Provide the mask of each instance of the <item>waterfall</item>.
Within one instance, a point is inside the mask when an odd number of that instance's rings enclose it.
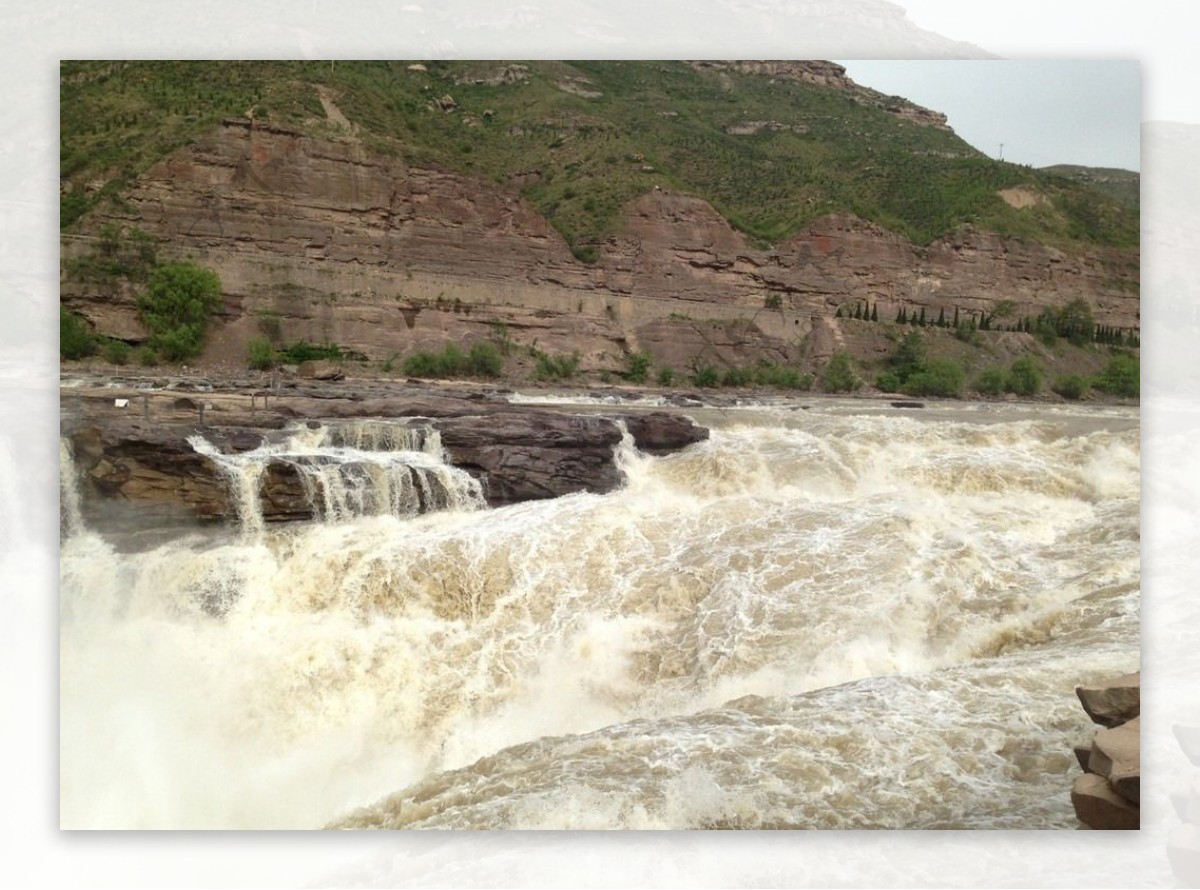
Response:
[[[283,441],[236,454],[225,454],[199,435],[188,438],[194,450],[212,459],[227,479],[241,529],[252,536],[264,528],[263,502],[269,470],[298,479],[305,508],[314,516],[331,523],[369,515],[409,516],[433,511],[474,509],[484,504],[481,486],[472,476],[446,463],[439,433],[431,428],[378,421],[362,421],[293,429]]]
[[[69,439],[60,437],[60,537],[65,538],[77,535],[85,529],[82,513],[80,493],[78,483],[78,471],[75,464],[73,448]]]

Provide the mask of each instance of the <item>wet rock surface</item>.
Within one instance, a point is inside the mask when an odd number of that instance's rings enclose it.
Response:
[[[272,389],[256,389],[231,381],[192,382],[200,391],[184,399],[162,380],[139,382],[140,390],[118,384],[63,390],[61,433],[70,440],[82,488],[84,516],[98,517],[112,502],[158,508],[168,514],[203,522],[228,521],[238,514],[228,481],[214,457],[199,453],[188,440],[199,435],[220,454],[234,455],[284,441],[293,429],[330,426],[367,419],[397,420],[437,432],[447,462],[480,480],[487,504],[495,506],[580,492],[606,493],[622,484],[614,453],[626,428],[639,450],[663,455],[708,438],[708,431],[683,416],[661,411],[643,415],[619,406],[606,413],[576,414],[566,410],[510,404],[506,391],[371,381],[322,383],[308,379]],[[312,497],[294,461],[267,461],[257,485],[264,521],[313,519]]]
[[[1140,828],[1140,673],[1133,673],[1091,686],[1081,686],[1075,691],[1091,719],[1103,728],[1095,732],[1090,744],[1075,747],[1076,758],[1085,772],[1074,781],[1071,797],[1077,817],[1087,828],[1103,830],[1127,830]]]

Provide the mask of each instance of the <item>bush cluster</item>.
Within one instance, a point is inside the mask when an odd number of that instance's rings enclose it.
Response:
[[[876,386],[886,392],[901,392],[909,395],[955,397],[960,395],[966,378],[965,370],[954,360],[942,358],[927,358],[924,338],[919,331],[910,331],[904,337],[888,361],[889,369],[876,377]]]
[[[530,352],[535,361],[534,378],[540,380],[549,381],[567,379],[575,376],[579,369],[580,357],[576,351],[569,354],[551,354],[532,348]]]
[[[1093,387],[1104,392],[1122,397],[1135,398],[1140,395],[1140,367],[1137,359],[1129,355],[1121,354],[1113,357],[1103,371],[1092,380]]]
[[[822,378],[822,385],[826,391],[838,393],[855,391],[861,386],[861,382],[854,372],[849,355],[842,350],[833,355],[823,371]]]
[[[433,378],[478,377],[497,377],[503,368],[503,356],[494,342],[477,342],[465,353],[454,344],[447,344],[440,353],[418,352],[407,357],[403,364],[404,373],[410,376]]]
[[[753,386],[800,390],[810,390],[814,381],[812,375],[800,372],[795,368],[774,363],[764,359],[751,366],[729,366],[723,370],[706,362],[693,362],[692,381],[695,386],[707,388],[722,387],[746,387]],[[665,385],[673,378],[673,370],[663,369],[668,373]],[[660,371],[660,384],[664,375]]]

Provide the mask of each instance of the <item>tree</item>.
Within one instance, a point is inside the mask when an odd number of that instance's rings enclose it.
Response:
[[[926,356],[924,339],[921,333],[917,331],[911,331],[902,339],[896,351],[888,360],[892,370],[899,382],[903,384],[911,374],[918,372],[924,365]]]
[[[1074,345],[1079,346],[1091,341],[1094,322],[1090,306],[1083,298],[1076,298],[1057,310],[1055,314],[1057,333],[1065,337]]]
[[[192,358],[202,350],[209,320],[220,304],[220,281],[215,272],[188,261],[160,265],[152,275],[145,290],[137,299],[139,314],[151,333],[151,343],[167,360],[178,361]]]
[[[74,361],[91,355],[96,351],[96,341],[86,320],[81,316],[60,307],[60,357]]]
[[[823,387],[830,392],[850,392],[859,388],[860,382],[854,373],[849,355],[842,350],[833,355],[823,371]]]

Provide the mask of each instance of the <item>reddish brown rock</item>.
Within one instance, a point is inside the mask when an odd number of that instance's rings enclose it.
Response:
[[[1140,804],[1140,718],[1135,718],[1117,727],[1096,731],[1088,763],[1088,771],[1106,778],[1116,792],[1134,804]]]
[[[1100,830],[1135,830],[1140,828],[1140,809],[1117,794],[1103,777],[1086,772],[1075,780],[1071,793],[1072,802],[1078,819],[1089,828]]]
[[[594,266],[577,260],[560,234],[511,186],[497,186],[452,173],[415,168],[372,151],[350,133],[320,138],[261,122],[231,120],[148,170],[135,181],[121,211],[97,211],[84,223],[94,235],[107,222],[135,225],[159,238],[163,255],[195,258],[221,275],[223,305],[203,356],[204,362],[245,366],[248,344],[269,320],[278,342],[332,342],[375,361],[487,339],[503,324],[515,345],[551,352],[579,352],[582,370],[622,370],[629,351],[645,349],[679,373],[691,358],[744,363],[760,359],[792,361],[812,370],[836,348],[866,359],[882,346],[858,330],[870,324],[832,317],[835,306],[869,302],[887,319],[903,306],[936,318],[940,309],[979,313],[1005,298],[1022,317],[1082,296],[1089,301],[1098,324],[1138,327],[1137,250],[1089,249],[1074,253],[968,228],[923,247],[850,215],[819,218],[788,241],[768,250],[752,245],[702,199],[665,190],[650,191],[626,205],[621,233],[599,246]],[[83,313],[101,332],[133,341],[145,337],[132,292],[63,280],[63,305]],[[86,235],[64,235],[61,254],[68,259],[95,247]],[[1022,349],[1037,350],[1030,334],[995,335],[1021,339]],[[827,77],[837,72],[808,70],[804,76]]]
[[[1140,712],[1140,672],[1122,676],[1106,682],[1092,686],[1080,686],[1076,688],[1076,693],[1084,709],[1093,722],[1099,725],[1109,727],[1116,726],[1139,716]]]

